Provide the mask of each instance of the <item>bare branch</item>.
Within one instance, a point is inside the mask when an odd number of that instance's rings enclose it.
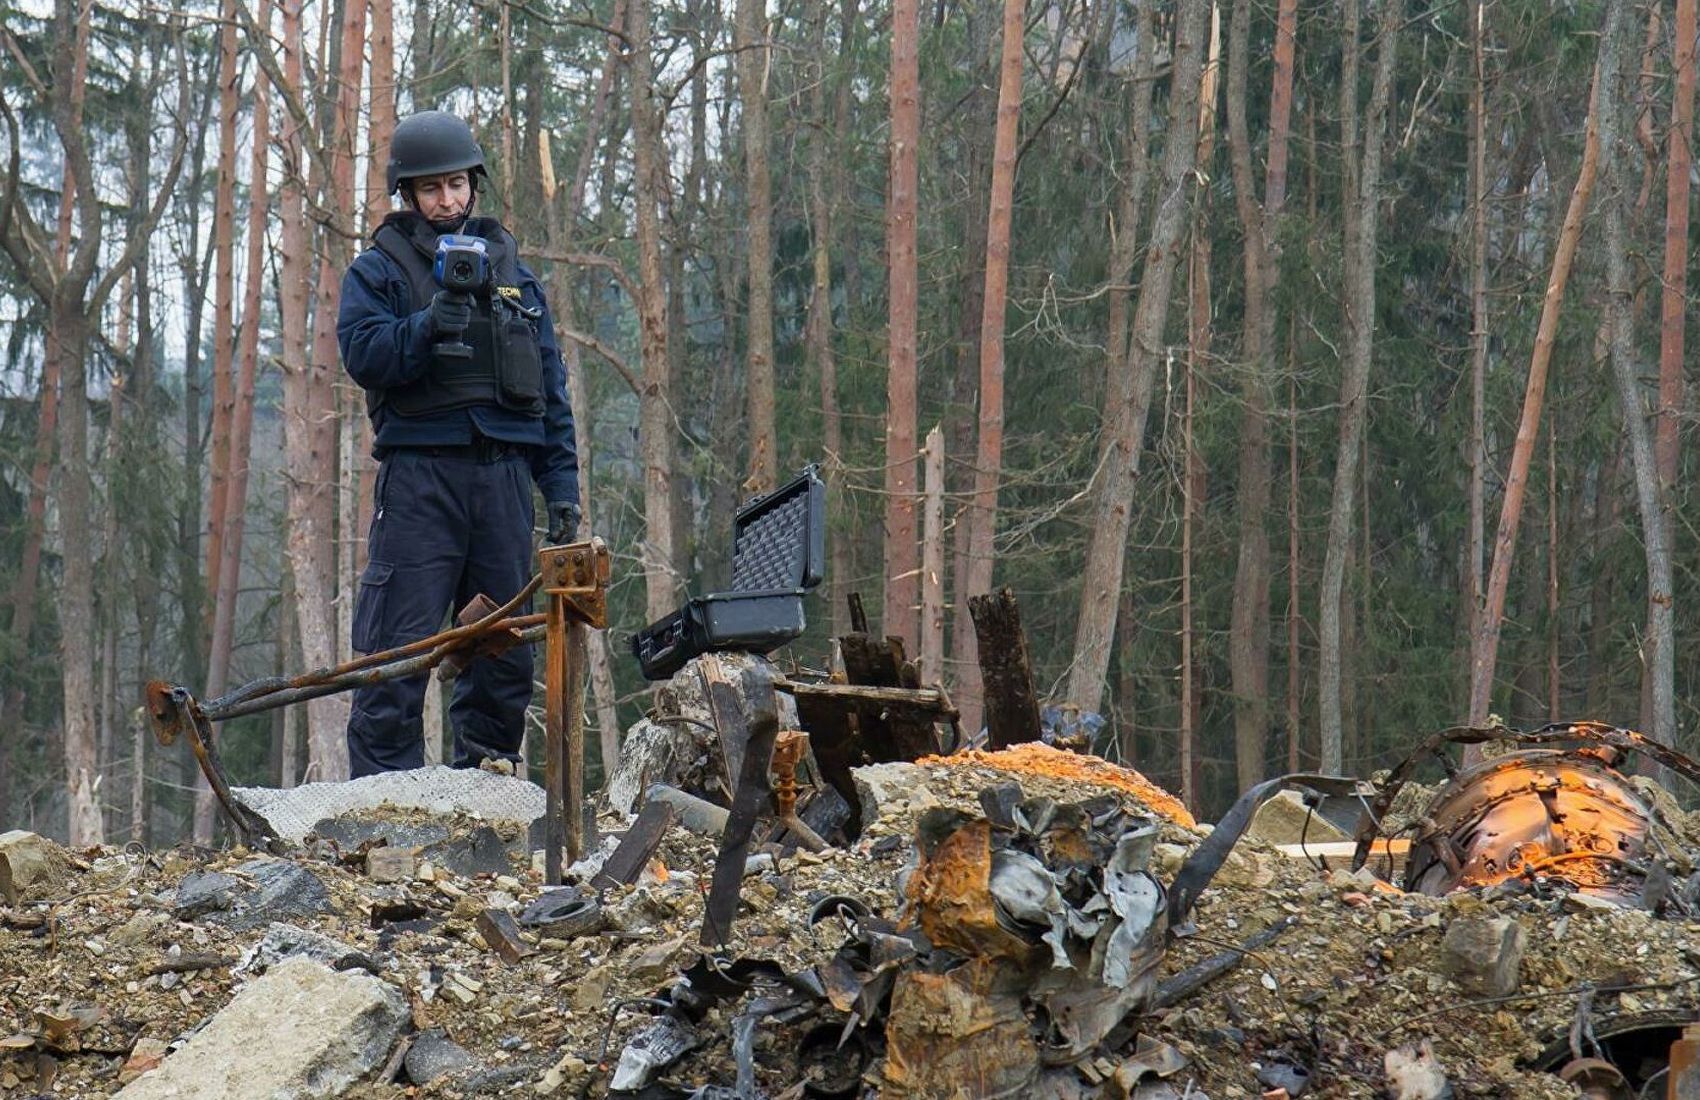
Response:
[[[43,99],[49,98],[50,92],[23,52],[10,28],[0,28],[0,32],[4,33],[7,48],[19,65],[29,85]]]
[[[46,234],[18,198],[21,175],[21,140],[18,123],[3,89],[0,89],[0,112],[6,120],[11,140],[4,194],[0,202],[0,243],[37,296],[45,303],[52,296],[53,280],[48,276],[54,269],[46,243]]]
[[[548,250],[540,250],[533,253],[535,258],[582,267],[597,267],[607,269],[613,278],[631,300],[635,301],[637,296],[635,286],[622,264],[615,258],[601,254],[591,253],[557,252]]]
[[[90,297],[87,308],[91,313],[98,310],[122,275],[134,265],[148,244],[175,190],[189,144],[190,128],[187,122],[192,96],[188,77],[187,53],[180,32],[178,36],[179,81],[178,134],[169,165],[150,210],[127,241],[125,249],[105,274]]]
[[[556,324],[557,332],[562,336],[594,352],[610,363],[621,376],[635,395],[641,395],[641,386],[634,374],[618,353],[609,348],[594,337]]]

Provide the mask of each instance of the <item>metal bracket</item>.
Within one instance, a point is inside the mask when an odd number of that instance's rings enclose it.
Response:
[[[602,539],[593,537],[587,541],[543,548],[539,552],[540,574],[546,599],[545,704],[545,878],[551,884],[562,881],[564,847],[569,863],[584,855],[584,706],[588,628],[604,628],[607,620],[606,591],[611,572],[611,554]]]

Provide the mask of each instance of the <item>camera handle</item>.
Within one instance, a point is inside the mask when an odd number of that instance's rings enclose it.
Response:
[[[444,340],[437,342],[436,351],[439,356],[450,359],[464,360],[472,358],[472,348],[461,339],[465,329],[448,334]],[[456,293],[457,297],[470,303],[471,295],[463,293]]]

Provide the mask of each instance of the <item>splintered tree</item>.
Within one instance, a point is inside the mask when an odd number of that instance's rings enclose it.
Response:
[[[1158,183],[1157,205],[1131,327],[1131,344],[1125,362],[1110,357],[1102,418],[1100,460],[1093,486],[1089,541],[1083,577],[1067,698],[1084,709],[1095,712],[1102,701],[1122,582],[1138,464],[1154,381],[1165,359],[1163,338],[1181,237],[1187,225],[1196,163],[1203,26],[1208,8],[1204,0],[1182,0],[1178,7],[1169,102],[1168,141]]]

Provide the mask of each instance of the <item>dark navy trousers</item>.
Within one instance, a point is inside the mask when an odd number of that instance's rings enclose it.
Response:
[[[377,476],[367,564],[359,586],[351,639],[354,650],[370,653],[417,641],[441,630],[450,615],[480,593],[503,605],[523,588],[533,573],[531,470],[522,449],[476,459],[464,448],[395,449],[384,456]],[[475,767],[485,759],[504,758],[517,761],[532,687],[532,652],[522,644],[498,656],[475,659],[456,679],[447,716],[454,736],[454,766]],[[352,777],[423,766],[423,702],[428,673],[356,690],[347,733]]]

